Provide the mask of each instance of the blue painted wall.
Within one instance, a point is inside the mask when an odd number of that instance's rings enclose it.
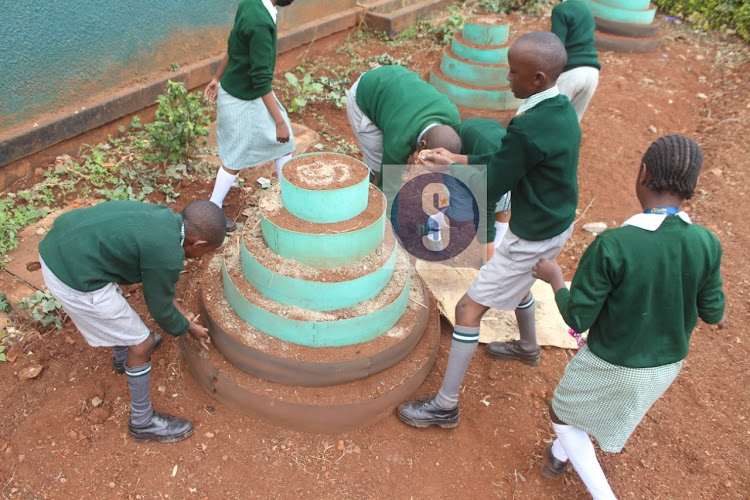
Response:
[[[35,116],[78,101],[117,85],[130,82],[154,70],[168,70],[170,62],[185,63],[219,51],[225,46],[225,38],[232,23],[239,0],[0,0],[0,119],[0,130]]]

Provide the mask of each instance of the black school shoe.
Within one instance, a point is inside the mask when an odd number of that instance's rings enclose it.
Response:
[[[507,342],[494,342],[487,344],[486,349],[489,355],[495,359],[506,360],[516,360],[530,366],[535,366],[539,364],[541,355],[541,351],[538,347],[533,350],[527,350],[521,346],[520,341],[516,340]]]
[[[193,424],[188,420],[153,411],[150,420],[147,424],[136,426],[131,423],[129,425],[129,435],[137,442],[147,442],[153,440],[165,443],[174,443],[189,437],[193,432],[194,428]]]
[[[438,425],[443,428],[451,428],[458,425],[459,415],[459,410],[458,406],[448,410],[440,408],[434,401],[435,396],[421,398],[416,401],[403,403],[398,407],[397,414],[399,419],[403,422],[409,425],[422,428],[432,425]]]
[[[541,469],[541,473],[546,477],[554,480],[558,479],[562,476],[570,462],[569,460],[561,461],[554,456],[551,451],[552,443],[549,443],[544,450],[545,461]]]
[[[125,374],[125,362],[119,363],[115,360],[114,355],[112,358],[112,366],[114,371],[118,374]],[[152,350],[152,353],[156,351],[161,347],[162,343],[162,337],[159,333],[154,333],[154,339],[155,337],[154,346]]]
[[[237,228],[236,222],[228,216],[225,214],[226,225],[226,229],[227,233],[229,233],[234,232]]]

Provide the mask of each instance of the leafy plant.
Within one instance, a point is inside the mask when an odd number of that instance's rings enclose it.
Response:
[[[315,96],[323,91],[323,86],[320,82],[314,81],[310,73],[306,73],[301,79],[297,78],[293,73],[289,72],[284,74],[288,83],[292,88],[296,95],[292,99],[289,111],[293,113],[300,111],[305,108],[308,102]]]
[[[441,23],[436,25],[428,21],[423,21],[423,25],[426,29],[427,33],[435,38],[439,43],[446,44],[451,42],[456,34],[463,29],[465,19],[464,15],[460,13],[457,4],[455,4],[448,7],[449,16]]]
[[[502,13],[506,14],[515,11],[520,11],[526,14],[538,14],[542,12],[544,8],[549,2],[549,0],[481,0],[475,4],[475,8],[484,10],[495,13]]]
[[[750,3],[746,0],[654,0],[655,4],[669,14],[685,18],[701,29],[734,29],[746,41],[750,41]]]
[[[160,159],[173,163],[184,163],[189,160],[193,151],[197,148],[198,144],[205,145],[205,137],[209,134],[210,117],[207,111],[208,102],[202,93],[189,93],[182,82],[174,82],[170,80],[167,84],[167,93],[158,97],[157,101],[156,120],[145,127],[150,137],[151,146],[162,155]]]
[[[405,61],[401,59],[397,59],[387,53],[382,54],[368,59],[368,63],[373,62],[383,66],[387,65],[391,65],[406,66]]]
[[[61,329],[63,325],[64,312],[60,303],[47,291],[43,292],[38,290],[32,295],[24,298],[16,304],[19,309],[29,309],[31,318],[40,323],[44,328],[53,324],[56,328]]]
[[[11,307],[5,295],[1,290],[0,293],[0,312],[10,312],[11,308]]]

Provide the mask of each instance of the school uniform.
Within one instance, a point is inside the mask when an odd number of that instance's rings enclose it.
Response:
[[[536,280],[531,276],[531,269],[539,258],[554,259],[572,232],[578,198],[577,172],[581,133],[576,114],[567,97],[561,95],[555,86],[545,91],[531,96],[519,109],[520,114],[512,119],[497,151],[481,155],[468,155],[468,165],[487,164],[487,220],[493,220],[496,203],[504,193],[511,191],[513,210],[508,231],[490,261],[481,268],[478,276],[467,292],[470,298],[480,304],[502,310],[514,310]],[[496,229],[488,223],[487,230],[488,241],[493,241]]]
[[[91,208],[74,210],[58,217],[38,248],[45,282],[53,296],[59,301],[87,342],[93,346],[121,346],[136,345],[148,338],[149,330],[123,297],[118,285],[143,283],[143,295],[150,314],[164,331],[175,336],[183,334],[188,330],[189,322],[174,306],[175,286],[184,267],[184,228],[182,217],[164,206],[128,201],[103,202]]]
[[[217,100],[217,141],[219,156],[226,169],[237,170],[258,165],[294,152],[294,137],[287,113],[274,94],[274,100],[290,132],[290,140],[280,144],[276,139],[276,125],[261,97],[271,92],[276,60],[277,44],[276,8],[267,0],[244,0],[239,3],[234,25],[228,39],[228,63],[220,82]]]
[[[601,67],[594,44],[595,21],[590,8],[584,0],[566,0],[554,7],[551,16],[551,26],[550,31],[557,35],[564,44],[567,54],[567,62],[562,73],[557,80],[557,84],[561,92],[569,98],[575,109],[580,121],[588,104],[594,93],[598,84],[599,71]]]
[[[647,411],[675,379],[688,352],[690,337],[699,317],[711,325],[720,322],[724,314],[725,301],[720,273],[721,247],[717,238],[703,226],[692,224],[686,212],[675,215],[639,214],[626,221],[621,228],[605,231],[589,246],[581,259],[570,289],[560,289],[555,297],[560,312],[567,324],[576,331],[589,330],[587,343],[568,365],[553,397],[552,408],[559,419],[596,437],[602,451],[619,452]]]

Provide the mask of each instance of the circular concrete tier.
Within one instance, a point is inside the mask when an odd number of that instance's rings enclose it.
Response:
[[[484,15],[480,16],[471,16],[466,18],[464,22],[463,32],[463,38],[467,41],[475,44],[493,46],[506,44],[508,40],[509,26],[506,18],[502,16]]]
[[[592,0],[588,0],[593,15],[597,17],[623,23],[649,24],[654,21],[656,10],[656,6],[650,5],[643,9],[634,10],[616,7]]]
[[[455,104],[471,108],[491,110],[502,110],[517,109],[523,101],[515,98],[509,87],[502,87],[498,88],[474,86],[469,88],[463,83],[452,79],[443,74],[439,67],[440,63],[436,63],[431,72],[429,82],[438,92],[448,96]]]
[[[476,44],[468,41],[464,38],[461,31],[454,36],[451,47],[452,53],[459,57],[476,63],[493,64],[507,64],[507,54],[509,46],[505,45],[492,45],[494,46]]]
[[[295,216],[285,209],[282,203],[280,190],[278,184],[265,191],[259,203],[263,236],[269,248],[275,253],[311,266],[323,268],[343,266],[356,263],[378,247],[383,240],[385,229],[385,199],[382,192],[373,186],[369,185],[367,208],[356,217],[335,223],[319,224],[308,222]]]
[[[223,271],[224,291],[227,301],[238,316],[256,328],[279,339],[296,344],[314,347],[327,347],[351,345],[371,340],[387,331],[395,325],[406,309],[409,297],[411,274],[406,253],[399,248],[396,265],[396,270],[385,288],[373,298],[349,308],[332,311],[313,311],[280,303],[262,295],[245,280],[240,263],[239,247],[231,246],[226,250],[221,264],[222,255],[217,255],[211,262],[210,266],[219,267],[215,262],[218,258]]]
[[[636,38],[614,35],[597,31],[595,34],[595,46],[598,51],[609,51],[621,53],[645,53],[657,50],[661,45],[664,39],[664,35],[658,34],[653,36]]]
[[[385,287],[392,277],[397,255],[395,238],[390,224],[386,225],[385,237],[379,246],[363,259],[352,265],[325,269],[305,265],[294,260],[282,257],[272,251],[265,243],[259,224],[259,215],[256,211],[250,214],[244,228],[240,248],[243,274],[249,283],[263,295],[277,302],[315,311],[330,311],[351,307],[359,303],[373,298]]]
[[[614,35],[629,37],[640,38],[650,37],[658,34],[661,21],[656,18],[651,24],[643,24],[625,23],[594,17],[595,25],[597,30],[603,33]]]
[[[413,351],[405,359],[388,369],[363,379],[329,387],[301,387],[272,383],[241,371],[214,349],[209,352],[201,350],[197,343],[187,336],[182,336],[180,342],[183,356],[192,375],[203,389],[220,403],[237,412],[282,427],[302,432],[325,433],[339,433],[370,425],[391,414],[397,405],[411,396],[421,386],[435,362],[439,346],[440,332],[440,322],[434,298],[429,299],[430,315],[425,332]]]
[[[364,378],[391,367],[406,357],[414,348],[424,332],[429,314],[426,304],[428,299],[427,291],[420,279],[416,278],[411,282],[408,305],[404,313],[390,330],[370,341],[343,347],[309,347],[282,341],[251,326],[236,315],[225,299],[221,272],[206,267],[201,278],[201,296],[204,316],[211,335],[212,343],[229,362],[243,371],[271,382],[303,386],[330,386]]]
[[[651,0],[598,0],[599,3],[605,5],[621,9],[628,10],[645,10],[649,8]]]
[[[369,183],[369,170],[364,163],[345,155],[333,153],[311,153],[298,156],[287,162],[282,168],[281,187],[281,198],[285,209],[298,218],[312,223],[336,223],[356,217],[367,208]]]
[[[459,57],[453,53],[450,47],[445,47],[440,64],[440,71],[448,78],[471,86],[486,87],[505,87],[509,83],[507,77],[509,69],[507,65],[503,64],[496,64],[478,63],[465,59]]]

